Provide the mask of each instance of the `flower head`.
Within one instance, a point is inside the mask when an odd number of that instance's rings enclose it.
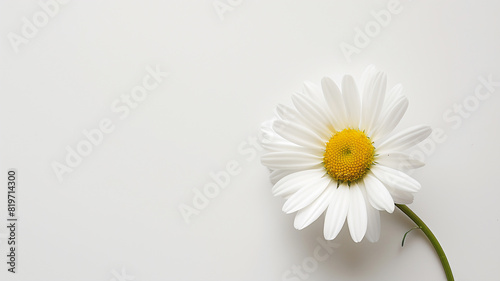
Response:
[[[278,118],[270,123],[267,129],[276,133],[274,138],[263,142],[263,146],[270,151],[261,158],[263,164],[271,169],[271,180],[274,185],[272,191],[275,196],[283,196],[286,200],[282,210],[287,213],[296,213],[294,225],[297,229],[302,229],[314,222],[325,210],[324,237],[330,240],[336,237],[347,220],[352,239],[356,242],[361,241],[365,235],[371,242],[378,241],[380,234],[380,211],[394,212],[394,203],[406,204],[413,202],[413,194],[420,189],[420,184],[404,172],[423,166],[423,162],[411,158],[407,151],[429,136],[431,129],[426,126],[416,126],[395,134],[391,133],[403,116],[408,106],[408,100],[402,94],[401,85],[396,85],[386,94],[386,75],[371,65],[363,75],[362,92],[360,93],[352,76],[348,75],[344,76],[340,89],[332,79],[326,77],[321,80],[321,88],[306,82],[304,86],[304,92],[292,95],[293,107],[278,105],[277,110]]]

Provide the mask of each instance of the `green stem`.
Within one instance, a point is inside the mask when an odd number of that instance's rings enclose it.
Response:
[[[422,230],[429,240],[435,249],[439,257],[446,275],[448,281],[453,281],[454,279],[451,268],[448,261],[443,249],[435,236],[427,226],[408,206],[400,204],[395,204],[399,209],[409,217],[412,221],[416,223],[418,227]]]

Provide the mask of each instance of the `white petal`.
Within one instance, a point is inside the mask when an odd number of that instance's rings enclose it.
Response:
[[[316,128],[314,125],[303,116],[296,109],[279,103],[276,109],[276,113],[277,115],[281,120],[294,122],[304,126],[311,129]],[[314,130],[317,134],[318,132]]]
[[[377,147],[378,153],[381,154],[385,153],[385,151],[398,151],[404,150],[410,148],[419,143],[425,139],[430,135],[432,131],[429,126],[418,125],[407,129],[393,136],[386,140]]]
[[[274,118],[270,120],[267,120],[261,123],[260,128],[263,133],[267,133],[274,130],[272,130],[272,125],[276,118]]]
[[[313,101],[312,99],[308,97],[303,95],[296,94],[292,96],[292,101],[298,111],[309,123],[313,125],[312,127],[317,128],[318,134],[320,136],[324,138],[322,139],[328,140],[331,136],[334,127],[330,123],[329,116],[322,106],[318,105],[318,103]]]
[[[374,77],[378,71],[376,67],[374,65],[371,65],[367,66],[361,77],[360,81],[360,85],[363,87],[362,92],[364,92],[367,86],[372,82]]]
[[[314,179],[323,177],[326,173],[325,168],[315,169],[301,171],[290,174],[285,176],[276,183],[272,189],[273,196],[281,196],[285,197],[294,193],[302,187],[308,183],[314,180]]]
[[[293,122],[286,121],[280,120],[276,120],[273,125],[273,128],[276,132],[278,134],[287,140],[298,145],[308,148],[312,148],[321,150],[325,149],[325,140],[324,140],[309,129],[303,126]]]
[[[270,173],[270,180],[273,185],[274,185],[280,180],[284,177],[293,173],[298,172],[295,170],[275,170]]]
[[[318,156],[302,152],[290,151],[286,152],[273,152],[265,154],[261,158],[261,163],[269,168],[273,170],[284,169],[282,170],[309,169],[314,168],[320,166],[323,160],[323,156]]]
[[[385,186],[374,176],[370,172],[365,175],[363,179],[365,188],[366,189],[369,201],[374,208],[378,210],[385,210],[391,214],[394,210],[394,202],[389,192]]]
[[[275,142],[280,142],[287,141],[284,139],[276,133],[272,127],[274,123],[277,119],[271,119],[273,120],[269,120],[262,123],[260,129],[260,133],[258,137],[261,144],[263,145]]]
[[[378,123],[379,116],[382,110],[384,103],[385,98],[386,86],[387,79],[385,73],[381,72],[377,72],[373,78],[368,81],[369,85],[366,85],[363,95],[362,104],[362,110],[360,128],[365,131],[370,132],[374,129],[374,125]]]
[[[420,183],[411,177],[404,173],[395,169],[390,168],[382,165],[376,165],[371,168],[371,172],[387,187],[391,187],[397,190],[408,192],[418,192],[421,187]]]
[[[350,193],[349,199],[350,198],[349,208],[347,216],[347,220],[351,236],[354,242],[360,242],[363,238],[366,232],[367,228],[367,213],[365,201],[364,197],[362,192],[356,183],[350,185],[349,191]]]
[[[300,113],[296,109],[280,104],[276,108],[276,113],[281,119],[287,121],[291,121],[300,124],[314,132],[319,136],[323,138],[328,139],[332,136],[329,130],[325,128],[324,124],[315,123],[312,121],[307,119]]]
[[[358,181],[358,185],[363,194],[366,199],[365,204],[367,212],[367,230],[365,235],[369,242],[377,242],[380,237],[380,230],[381,226],[380,217],[380,212],[371,206],[369,202],[367,193],[363,181]]]
[[[408,107],[408,100],[404,97],[402,97],[388,109],[385,115],[381,117],[380,122],[378,123],[371,136],[374,141],[378,140],[378,139],[387,135],[397,126],[404,115]]]
[[[403,96],[402,94],[403,88],[401,84],[396,84],[398,85],[393,86],[393,88],[387,93],[385,102],[384,103],[384,104],[389,105],[393,103],[398,99]]]
[[[296,122],[301,124],[305,124],[310,125],[306,122],[303,121],[305,121],[296,110],[288,106],[279,103],[276,109],[276,115],[282,120],[284,120]]]
[[[388,152],[379,155],[376,160],[378,164],[399,170],[404,171],[419,168],[426,164],[422,162],[405,153],[397,152]]]
[[[285,203],[282,209],[286,214],[292,213],[304,208],[310,204],[320,196],[328,185],[333,179],[327,175],[327,176],[312,180],[309,183],[302,187],[289,198]]]
[[[410,204],[413,202],[414,198],[414,197],[413,193],[405,192],[404,192],[400,190],[396,190],[390,187],[387,187],[387,188],[393,199],[396,204]]]
[[[277,152],[296,151],[308,151],[312,154],[315,150],[313,149],[307,150],[303,147],[297,145],[288,141],[284,139],[280,141],[265,142],[261,144],[263,148],[264,148],[270,152]]]
[[[294,223],[294,227],[300,230],[308,226],[318,218],[326,209],[331,201],[333,195],[336,189],[336,186],[329,185],[324,191],[317,199],[308,206],[298,211],[295,217]]]
[[[331,120],[334,128],[339,129],[344,128],[346,124],[347,118],[346,110],[342,96],[340,91],[337,85],[332,79],[328,77],[324,77],[321,82],[324,96],[329,109]]]
[[[355,82],[352,76],[348,75],[345,75],[342,82],[342,88],[343,98],[347,114],[348,121],[347,125],[353,128],[358,129],[361,116],[361,99]]]
[[[402,93],[402,88],[401,84],[397,84],[399,85],[394,86],[391,90],[386,96],[386,98],[384,102],[384,106],[382,110],[381,116],[387,115],[391,108],[395,108],[393,107],[402,100],[407,99]]]
[[[371,242],[376,242],[379,240],[380,236],[381,225],[380,218],[380,211],[379,211],[374,208],[368,203],[367,206],[368,225],[367,227],[366,238]]]
[[[349,188],[346,184],[341,184],[336,190],[334,194],[331,202],[326,212],[324,228],[324,233],[325,239],[330,240],[334,239],[338,234],[342,228],[346,218],[349,208],[350,195]],[[336,185],[336,183],[333,184]]]
[[[305,93],[314,100],[318,102],[324,102],[322,96],[321,88],[317,85],[309,81],[304,81],[303,86],[304,90],[304,94]]]

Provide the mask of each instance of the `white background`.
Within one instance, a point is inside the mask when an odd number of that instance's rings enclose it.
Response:
[[[500,168],[499,127],[500,86],[495,86],[490,97],[475,104],[474,92],[482,76],[500,82],[500,6],[497,1],[400,1],[398,14],[393,13],[389,23],[374,31],[369,43],[347,59],[340,47],[343,41],[355,47],[356,28],[363,30],[375,20],[371,12],[387,10],[388,0],[374,1],[237,1],[220,17],[213,5],[218,1],[115,1],[75,1],[59,5],[59,11],[16,47],[8,36],[23,36],[24,16],[30,21],[43,10],[37,1],[0,1],[0,145],[1,197],[0,261],[6,261],[7,169],[18,168],[18,274],[7,273],[7,263],[0,263],[0,280],[235,280],[339,280],[446,280],[436,254],[421,232],[411,232],[403,249],[400,244],[403,233],[414,225],[398,211],[382,215],[382,234],[379,243],[353,243],[345,227],[334,243],[338,244],[334,252],[303,278],[285,273],[312,256],[323,233],[323,217],[301,232],[293,228],[293,216],[281,212],[283,200],[271,196],[267,170],[253,153],[262,154],[248,142],[257,137],[260,124],[271,117],[278,102],[289,104],[292,92],[299,91],[304,79],[317,83],[327,74],[338,80],[347,72],[358,78],[369,63],[387,72],[390,86],[402,83],[411,105],[398,129],[426,123],[445,132],[440,143],[428,146],[425,155],[427,165],[412,175],[423,184],[411,206],[434,231],[446,251],[457,280],[500,280],[500,185],[496,177]],[[223,171],[232,160],[238,162],[241,172],[187,224],[178,209],[182,204],[193,206],[194,191],[213,181],[209,173]],[[67,145],[73,149],[86,138],[81,131],[95,129],[107,117],[115,127],[60,183],[52,167],[55,162],[66,164]],[[142,83],[148,65],[170,73],[125,119],[111,109],[112,103]],[[465,103],[469,109],[461,116],[453,107]]]

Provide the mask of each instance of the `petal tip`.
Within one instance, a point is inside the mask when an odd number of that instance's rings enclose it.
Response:
[[[395,209],[395,205],[393,204],[392,204],[386,208],[386,211],[389,213],[393,213]]]

